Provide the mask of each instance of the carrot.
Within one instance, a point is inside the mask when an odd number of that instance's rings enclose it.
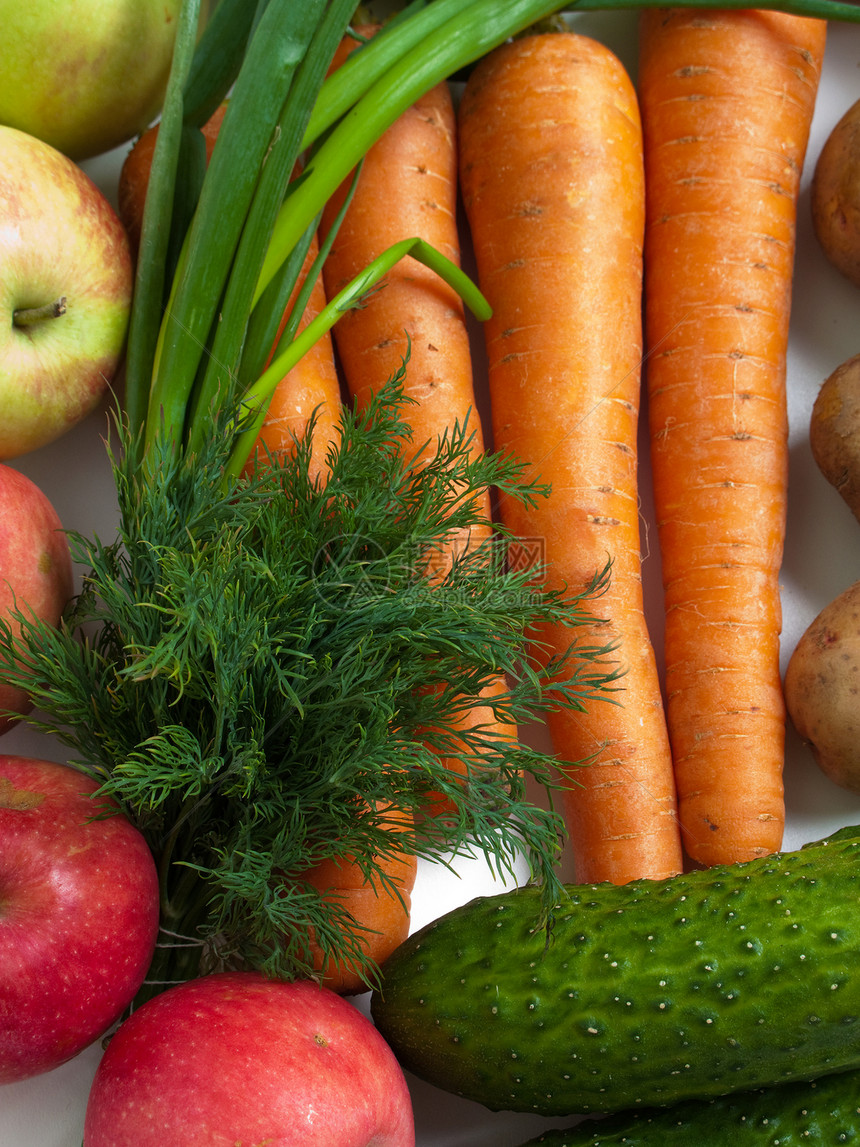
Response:
[[[664,585],[667,708],[684,844],[692,860],[702,865],[747,860],[779,849],[784,828],[783,769],[785,711],[779,672],[780,596],[778,580],[786,519],[787,439],[785,373],[798,189],[824,47],[826,23],[776,12],[661,10],[642,13],[639,83],[644,128],[647,194],[646,295],[647,378],[653,476]]]
[[[404,357],[409,355],[404,390],[417,403],[406,408],[416,450],[440,437],[459,422],[474,431],[473,451],[483,451],[483,435],[477,413],[470,345],[462,300],[427,267],[407,256],[387,277],[385,284],[359,307],[344,314],[334,329],[335,341],[347,388],[359,406],[365,405],[373,389],[398,370]],[[448,84],[439,84],[400,117],[367,153],[354,196],[323,268],[327,297],[332,297],[378,255],[395,242],[415,235],[425,239],[457,264],[461,260],[456,218],[457,190],[456,117]],[[349,185],[345,182],[324,209],[321,230],[326,233],[343,202]],[[348,40],[334,60],[336,66],[356,45]],[[373,34],[372,26],[357,29],[363,35]]]
[[[396,850],[390,856],[374,858],[388,881],[378,878],[375,884],[369,883],[359,862],[351,857],[324,860],[302,873],[302,879],[323,894],[323,898],[348,912],[355,923],[353,940],[365,959],[357,962],[345,956],[338,960],[328,959],[314,937],[310,944],[315,968],[325,986],[341,994],[354,994],[367,989],[367,983],[359,971],[370,960],[380,969],[387,958],[408,936],[410,925],[411,897],[417,874],[417,858],[408,852]]]
[[[245,468],[247,474],[260,461],[292,453],[297,438],[303,434],[314,411],[316,416],[311,448],[310,475],[312,479],[325,478],[327,471],[326,458],[329,446],[335,440],[341,403],[339,382],[331,337],[325,334],[302,358],[277,386],[271,400],[264,423]],[[158,128],[155,124],[137,140],[123,163],[118,186],[118,211],[136,253],[139,243],[143,213]],[[327,304],[321,275],[314,284],[298,328],[302,330]],[[207,160],[211,158],[227,105],[224,101],[201,129],[205,140]],[[294,291],[287,303],[276,341],[288,321],[291,309],[318,252],[318,243],[313,240]]]
[[[277,385],[271,399],[264,422],[245,468],[246,474],[269,457],[277,461],[279,456],[291,456],[297,441],[304,433],[313,414],[315,419],[312,435],[309,470],[311,479],[325,481],[328,475],[328,449],[339,435],[340,387],[331,337],[327,333],[311,347]],[[320,274],[315,281],[298,327],[299,332],[325,307],[327,299]],[[318,252],[318,242],[313,238],[295,288],[287,305],[278,333],[279,338],[287,322],[296,296],[302,287]]]
[[[679,871],[682,862],[671,760],[655,654],[644,617],[638,512],[637,435],[640,390],[642,245],[644,202],[641,135],[635,93],[621,63],[603,45],[573,32],[527,36],[498,48],[475,68],[466,85],[460,108],[461,185],[482,288],[495,312],[485,329],[495,449],[512,452],[553,491],[532,510],[503,500],[500,515],[515,535],[541,549],[548,582],[580,593],[611,557],[610,586],[598,604],[604,617],[586,632],[599,646],[616,643],[622,677],[616,704],[597,698],[586,712],[565,711],[549,716],[549,728],[565,785],[563,804],[577,880],[622,883],[641,877],[661,878]],[[548,629],[540,637],[552,653],[564,652],[572,640],[571,631]]]
[[[478,413],[469,335],[461,299],[427,267],[407,257],[388,275],[384,286],[359,307],[341,316],[333,332],[346,387],[359,408],[366,404],[374,388],[396,372],[408,354],[403,390],[406,397],[415,401],[405,409],[416,452],[451,432],[456,425],[465,426],[474,436],[469,447],[475,456],[484,450],[483,433]],[[366,155],[355,191],[323,268],[327,295],[332,297],[380,253],[399,240],[415,236],[422,237],[458,265],[456,113],[447,83],[434,87],[391,126]],[[429,571],[432,581],[442,580],[457,552],[488,537],[473,530],[469,536],[452,537]],[[321,229],[325,234],[342,206],[349,184],[345,181],[323,211]],[[466,711],[459,728],[464,731],[480,720],[487,723],[488,710]],[[346,39],[332,63],[335,68],[358,46],[356,40]],[[454,757],[445,759],[452,771],[463,772],[463,762]],[[373,34],[376,26],[368,25],[356,29],[365,39]],[[491,517],[489,491],[482,506],[487,522]],[[447,802],[430,800],[431,811],[451,807]]]

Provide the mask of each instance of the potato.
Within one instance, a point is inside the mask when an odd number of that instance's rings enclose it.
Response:
[[[820,769],[836,784],[853,792],[860,792],[860,580],[844,591],[820,612],[801,637],[789,660],[784,683],[786,706],[795,728],[802,739],[807,742]]]
[[[811,202],[813,226],[820,245],[828,261],[856,285],[860,286],[860,99],[848,109],[829,135],[820,154],[814,171],[811,192]]]
[[[823,475],[841,495],[856,517],[860,520],[860,353],[837,367],[822,385],[814,403],[810,419],[809,436],[811,451]]]

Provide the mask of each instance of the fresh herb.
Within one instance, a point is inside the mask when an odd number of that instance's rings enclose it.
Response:
[[[0,622],[0,654],[4,679],[27,685],[40,712],[32,722],[73,749],[77,766],[99,779],[143,831],[160,865],[163,928],[185,942],[165,946],[151,978],[167,982],[219,966],[255,967],[286,978],[311,972],[310,929],[325,952],[358,954],[355,928],[301,879],[303,871],[325,857],[361,857],[369,880],[384,879],[378,862],[396,847],[430,859],[481,852],[502,871],[525,853],[533,876],[555,898],[562,826],[557,814],[526,799],[528,781],[552,789],[553,758],[481,726],[455,739],[449,731],[456,714],[487,704],[480,690],[505,673],[511,687],[493,703],[498,718],[519,723],[561,705],[581,707],[605,694],[615,676],[608,650],[577,645],[574,632],[590,617],[587,600],[542,587],[537,569],[509,570],[503,535],[460,556],[442,582],[427,577],[450,532],[486,527],[477,496],[490,485],[529,503],[544,495],[511,459],[472,456],[467,428],[456,428],[431,452],[412,453],[401,382],[397,378],[381,388],[363,414],[345,413],[341,440],[329,452],[330,475],[324,487],[308,479],[310,429],[292,459],[222,488],[227,435],[224,415],[197,455],[178,454],[166,438],[157,441],[153,467],[138,467],[123,430],[113,462],[120,512],[119,536],[109,544],[72,536],[76,560],[91,571],[59,629],[21,615],[22,643]],[[568,624],[574,641],[564,663],[535,664],[525,653],[536,626],[547,621]],[[423,818],[430,793],[451,796],[456,812]],[[466,779],[444,767],[445,756],[462,762]],[[412,826],[391,834],[392,820]]]

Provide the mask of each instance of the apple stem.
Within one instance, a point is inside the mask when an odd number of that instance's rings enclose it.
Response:
[[[26,328],[37,324],[47,319],[57,318],[66,312],[66,297],[64,296],[52,302],[37,306],[16,309],[13,313],[13,326],[20,328]]]

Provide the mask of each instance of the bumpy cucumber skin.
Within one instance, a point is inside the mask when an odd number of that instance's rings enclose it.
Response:
[[[667,1105],[860,1067],[860,828],[801,850],[658,881],[643,881],[624,885],[568,886],[569,899],[554,911],[550,933],[539,920],[539,890],[524,888],[474,900],[415,933],[386,962],[382,985],[371,997],[371,1015],[406,1070],[437,1086],[495,1109],[563,1116]]]
[[[550,1131],[525,1143],[521,1147],[727,1147],[834,1147],[841,1144],[860,1144],[860,1072],[854,1071],[827,1076],[809,1083],[794,1083],[708,1100],[682,1102],[672,1107],[612,1115],[600,1120],[588,1119],[569,1130]]]

